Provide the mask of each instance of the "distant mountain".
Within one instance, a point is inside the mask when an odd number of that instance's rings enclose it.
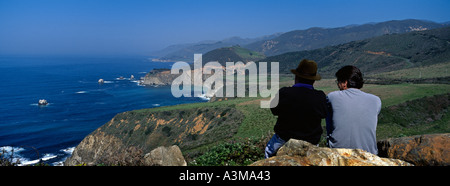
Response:
[[[160,61],[161,60],[184,61],[193,62],[193,53],[200,53],[204,54],[215,49],[226,47],[231,47],[237,45],[244,45],[258,41],[271,39],[277,37],[283,33],[274,33],[276,34],[269,35],[253,38],[249,38],[233,37],[224,39],[220,41],[204,41],[196,43],[183,44],[173,45],[167,47],[162,50],[154,52],[150,55],[159,56]]]
[[[266,57],[262,54],[246,49],[236,45],[237,46],[229,47],[225,47],[213,50],[208,52],[202,56],[202,61],[205,63],[212,61],[217,61],[224,66],[226,65],[226,62],[236,62],[240,61],[246,63],[246,62],[255,61],[265,58]]]
[[[450,61],[450,27],[445,27],[436,29],[423,31],[416,31],[400,34],[390,34],[368,39],[346,43],[334,46],[329,46],[324,48],[307,51],[292,52],[270,57],[260,60],[266,62],[280,62],[280,73],[290,73],[289,69],[295,69],[300,61],[305,58],[313,60],[317,62],[319,67],[319,73],[326,77],[333,77],[335,72],[344,65],[354,65],[361,69],[366,74],[371,74],[391,71],[414,67],[431,65]]]
[[[408,20],[396,20],[378,23],[372,23],[361,25],[352,25],[336,28],[320,28],[316,27],[305,30],[298,30],[287,32],[275,38],[255,42],[247,45],[242,46],[251,50],[260,52],[268,56],[272,56],[282,54],[288,52],[317,49],[322,47],[336,45],[359,40],[370,38],[387,34],[402,33],[413,31],[427,30],[437,28],[443,27],[446,25],[427,21],[410,19]]]

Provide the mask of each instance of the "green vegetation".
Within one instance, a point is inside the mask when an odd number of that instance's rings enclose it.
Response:
[[[254,138],[247,138],[236,141],[230,141],[225,143],[221,143],[211,148],[203,154],[199,156],[194,160],[189,163],[190,166],[242,166],[248,165],[260,159],[264,158],[264,152],[265,140]]]
[[[242,58],[246,60],[254,61],[265,58],[266,57],[262,54],[258,52],[252,51],[248,49],[240,47],[241,46],[235,46],[231,47],[227,47],[229,48],[235,52],[238,55]]]
[[[446,62],[444,63],[440,63],[432,65],[410,68],[382,73],[367,76],[368,80],[367,82],[379,84],[391,84],[408,82],[415,83],[439,83],[450,84],[450,74],[448,71],[450,68],[450,62]]]
[[[21,163],[20,162],[17,158],[15,161],[14,154],[14,150],[13,150],[10,152],[8,152],[4,149],[3,148],[0,152],[0,166],[16,166]]]
[[[238,138],[253,137],[259,137],[271,134],[276,121],[276,117],[272,115],[270,109],[260,109],[260,100],[257,99],[253,101],[244,102],[235,107],[242,112],[245,116],[245,117],[239,127],[238,132],[233,136]]]
[[[149,151],[159,146],[176,144],[183,150],[187,150],[206,145],[222,140],[231,138],[236,133],[241,122],[244,116],[237,110],[228,104],[223,105],[216,103],[207,107],[203,104],[186,104],[173,107],[163,107],[155,109],[149,109],[126,112],[116,115],[113,120],[101,127],[100,130],[113,135],[121,139],[127,145],[132,145],[141,148],[145,151]]]
[[[422,98],[383,108],[379,116],[379,120],[377,130],[377,139],[384,139],[390,137],[401,137],[421,134],[438,133],[446,133],[450,132],[450,115],[448,112],[448,108],[450,104],[450,100],[449,99],[450,93],[437,95]]]
[[[226,62],[238,62],[240,61],[246,63],[246,62],[255,61],[265,58],[263,54],[246,49],[239,46],[234,46],[232,47],[226,47],[213,50],[208,52],[202,56],[202,61],[205,63],[212,61],[217,61],[224,66],[226,66]]]
[[[450,91],[450,85],[446,84],[396,84],[394,85],[365,85],[362,90],[371,93],[380,97],[382,101],[382,107],[386,107],[399,104],[403,102],[409,101],[421,98],[423,97],[446,93]]]

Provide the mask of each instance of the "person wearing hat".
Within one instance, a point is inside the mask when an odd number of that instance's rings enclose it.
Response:
[[[327,143],[330,148],[342,148],[361,149],[374,154],[378,153],[376,137],[376,131],[378,116],[381,109],[381,102],[380,98],[372,94],[366,93],[360,90],[363,86],[364,82],[361,70],[354,66],[349,65],[343,67],[337,71],[335,75],[337,79],[336,81],[339,91],[335,91],[328,94],[329,108],[328,115],[326,119],[327,139]]]
[[[291,87],[284,87],[280,89],[276,95],[278,97],[271,101],[271,112],[278,117],[274,129],[275,133],[271,139],[267,144],[265,150],[265,158],[269,158],[275,155],[280,147],[291,138],[306,141],[316,145],[319,143],[322,132],[321,120],[327,116],[327,102],[325,93],[319,90],[315,90],[313,86],[314,82],[321,79],[321,77],[317,72],[317,63],[311,60],[303,59],[296,69],[292,69],[291,71],[295,76],[295,84]],[[274,100],[278,100],[277,104]]]

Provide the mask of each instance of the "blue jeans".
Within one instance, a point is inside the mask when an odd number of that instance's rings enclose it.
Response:
[[[265,148],[265,157],[266,159],[276,155],[277,152],[279,148],[280,148],[287,142],[282,139],[276,134],[273,135],[273,136],[267,144]]]

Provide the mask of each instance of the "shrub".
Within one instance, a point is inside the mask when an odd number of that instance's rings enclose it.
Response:
[[[240,141],[233,141],[226,143],[222,143],[215,146],[209,149],[208,151],[191,162],[190,161],[190,165],[197,166],[245,166],[263,158],[264,158],[264,150],[261,146],[262,140],[260,139],[251,139],[247,138]]]
[[[9,153],[4,149],[3,148],[0,152],[0,166],[16,166],[21,163],[20,162],[18,158],[15,162],[14,159],[14,150],[13,150]]]

